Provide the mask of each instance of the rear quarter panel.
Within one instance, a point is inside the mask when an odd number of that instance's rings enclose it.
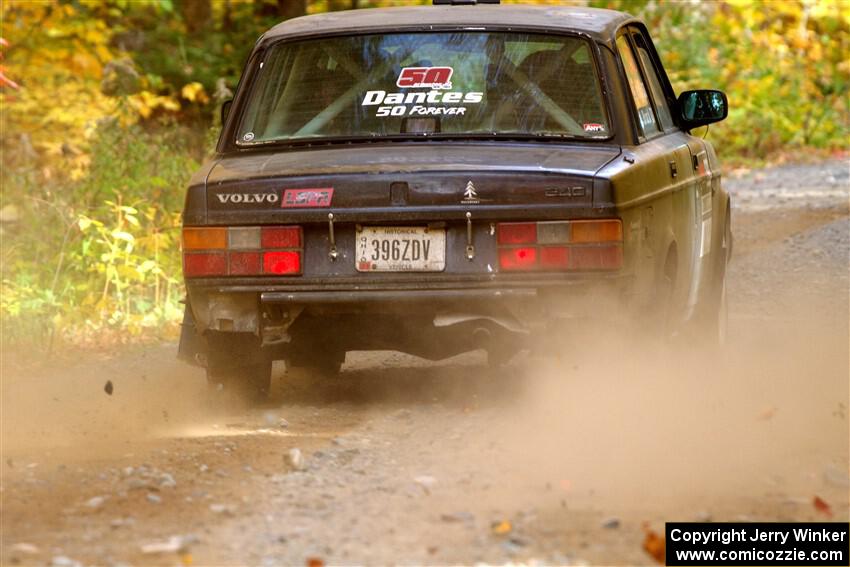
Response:
[[[693,244],[695,227],[693,221],[694,202],[693,177],[687,174],[692,169],[690,154],[680,132],[626,148],[622,157],[601,170],[599,175],[610,178],[614,204],[623,221],[626,270],[634,274],[633,300],[642,305],[650,304],[663,272],[667,255],[672,249],[676,255],[678,282],[687,282],[694,266]],[[680,308],[686,303],[689,286],[678,286],[674,300]],[[670,161],[675,162],[679,174],[674,179],[670,172]]]

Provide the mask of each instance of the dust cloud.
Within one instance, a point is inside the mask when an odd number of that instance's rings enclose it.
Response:
[[[4,366],[2,385],[2,438],[4,455],[13,458],[20,454],[49,451],[79,459],[94,458],[119,455],[135,442],[170,435],[176,428],[208,419],[216,410],[209,403],[202,374],[176,361],[171,348],[155,347],[130,357],[99,356],[90,354],[70,360],[48,362],[42,365],[31,363],[14,367]]]
[[[523,376],[523,391],[515,408],[508,411],[502,424],[486,436],[503,444],[501,466],[517,468],[518,487],[551,483],[590,506],[645,517],[646,511],[672,512],[682,519],[695,519],[704,510],[720,506],[736,517],[743,501],[755,501],[770,492],[806,496],[821,488],[824,471],[848,469],[848,339],[847,327],[809,317],[779,323],[735,321],[739,327],[721,353],[704,344],[661,345],[611,333],[560,359],[529,365]],[[527,498],[520,488],[517,501]]]
[[[338,379],[295,378],[278,366],[270,401],[254,409],[208,391],[202,371],[177,362],[172,344],[101,357],[89,354],[62,363],[16,366],[3,359],[1,428],[2,446],[3,563],[10,563],[9,546],[25,542],[40,550],[23,562],[49,563],[48,551],[99,565],[113,559],[136,564],[169,563],[140,552],[142,544],[179,538],[190,541],[195,564],[303,564],[306,557],[320,556],[330,563],[470,564],[539,559],[546,563],[642,564],[651,561],[640,546],[644,521],[661,531],[664,521],[829,520],[811,505],[815,496],[831,505],[832,519],[848,520],[850,360],[849,231],[846,208],[739,214],[736,249],[729,273],[729,336],[721,350],[696,336],[660,342],[638,327],[573,327],[554,341],[563,344],[558,356],[536,357],[520,354],[503,369],[488,368],[480,351],[434,364],[395,353],[350,353]],[[304,455],[304,470],[292,471],[284,457],[295,447]],[[492,524],[510,523],[509,534],[493,534]],[[150,486],[152,475],[174,482]]]

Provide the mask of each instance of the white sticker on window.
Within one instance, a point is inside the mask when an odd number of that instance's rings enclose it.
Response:
[[[429,116],[441,116],[464,115],[467,109],[465,105],[482,103],[484,92],[474,92],[452,91],[452,83],[453,67],[406,67],[401,70],[396,83],[398,87],[406,89],[431,89],[426,91],[387,92],[383,90],[371,90],[366,92],[361,103],[362,106],[376,106],[375,117]]]

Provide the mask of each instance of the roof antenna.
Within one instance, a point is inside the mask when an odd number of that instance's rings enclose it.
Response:
[[[432,0],[433,5],[465,5],[488,4],[499,4],[501,0]]]

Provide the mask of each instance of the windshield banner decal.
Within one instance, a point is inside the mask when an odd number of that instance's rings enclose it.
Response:
[[[466,106],[441,106],[445,105],[457,105],[478,104],[483,101],[484,92],[469,92],[451,91],[452,83],[453,67],[440,67],[406,67],[401,70],[396,82],[397,87],[408,89],[426,88],[432,90],[415,92],[387,92],[383,90],[371,90],[366,92],[362,101],[361,106],[377,106],[375,117],[391,116],[396,117],[408,116],[465,115]]]

